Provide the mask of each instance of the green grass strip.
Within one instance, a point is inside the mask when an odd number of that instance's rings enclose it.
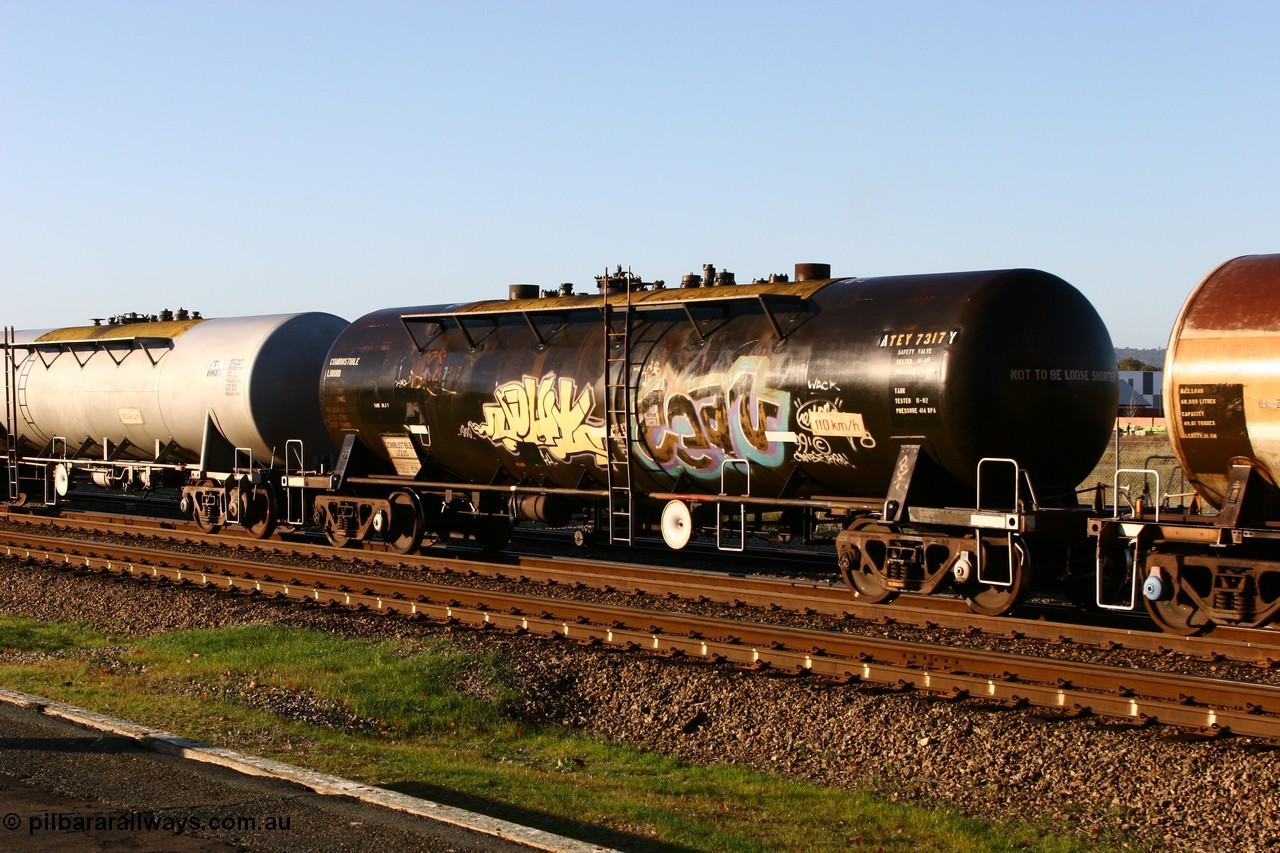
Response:
[[[620,849],[664,851],[880,850],[889,851],[1073,851],[1111,849],[1035,825],[1000,825],[969,819],[948,808],[885,800],[870,793],[829,788],[726,765],[698,766],[558,725],[528,725],[509,712],[517,697],[496,654],[468,652],[448,639],[365,641],[295,628],[265,625],[170,633],[140,640],[113,638],[81,626],[0,615],[0,684],[200,739]]]

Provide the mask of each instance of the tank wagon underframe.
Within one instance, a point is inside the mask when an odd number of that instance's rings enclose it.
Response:
[[[1140,501],[1133,514],[1094,518],[1089,523],[1090,535],[1096,539],[1097,604],[1105,609],[1132,610],[1141,604],[1165,632],[1193,636],[1215,624],[1257,628],[1272,623],[1280,612],[1280,531],[1274,523],[1276,488],[1262,473],[1256,460],[1236,456],[1228,463],[1217,514],[1201,514],[1198,499],[1182,511],[1171,511],[1161,502],[1148,511]],[[1148,477],[1157,478],[1156,471],[1133,471]]]

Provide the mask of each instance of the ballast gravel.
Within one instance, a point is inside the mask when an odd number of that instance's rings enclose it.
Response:
[[[511,670],[522,698],[510,710],[521,718],[576,726],[690,761],[727,763],[837,787],[871,789],[891,799],[945,805],[975,817],[1056,824],[1059,829],[1140,849],[1192,851],[1280,851],[1280,751],[1240,739],[1190,740],[1160,727],[1140,728],[1099,718],[1069,718],[987,705],[975,700],[951,701],[869,687],[828,685],[797,677],[670,662],[536,638],[496,635],[366,614],[292,605],[163,584],[153,585],[0,561],[0,611],[39,619],[79,621],[122,636],[253,623],[281,623],[371,638],[423,637],[448,632],[457,642],[499,649]],[[200,688],[286,716],[335,727],[361,727],[341,709],[302,695],[236,679]],[[106,650],[103,665],[119,665]]]

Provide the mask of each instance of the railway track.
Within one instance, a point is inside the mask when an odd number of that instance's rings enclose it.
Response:
[[[174,544],[196,547],[233,548],[241,557],[293,563],[309,559],[344,565],[352,572],[363,573],[383,564],[467,583],[479,578],[514,584],[534,584],[578,590],[590,589],[636,596],[860,620],[905,628],[940,629],[1009,640],[1030,640],[1062,646],[1168,654],[1199,660],[1245,664],[1271,669],[1280,664],[1280,631],[1218,628],[1206,636],[1182,637],[1163,633],[1142,616],[1089,613],[1058,603],[1029,602],[1018,618],[985,616],[971,612],[962,599],[942,597],[902,597],[889,607],[857,601],[843,583],[741,572],[699,570],[584,558],[527,554],[486,555],[475,552],[406,555],[334,548],[301,540],[263,540],[204,534],[189,522],[88,513],[66,513],[56,518],[9,512],[7,519],[41,529],[62,530],[84,536],[128,536],[168,547]]]
[[[977,699],[1015,706],[1029,706],[1068,716],[1097,714],[1142,725],[1163,724],[1211,735],[1235,734],[1280,743],[1280,687],[1242,681],[1146,671],[1024,655],[680,613],[445,584],[357,574],[339,569],[264,564],[255,559],[194,554],[134,545],[81,541],[20,531],[6,531],[2,554],[7,558],[99,572],[359,609],[476,628],[542,635],[590,645],[646,652],[681,660],[775,670],[843,682],[861,682],[901,690],[918,690],[956,699]]]

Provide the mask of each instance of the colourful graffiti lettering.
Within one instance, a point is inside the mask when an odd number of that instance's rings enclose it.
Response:
[[[600,466],[606,463],[606,455],[603,420],[591,417],[594,392],[589,384],[578,392],[575,380],[548,374],[540,379],[530,376],[501,385],[495,391],[495,402],[483,405],[484,423],[470,423],[474,434],[515,454],[520,444],[533,444],[551,459],[564,463],[573,456],[590,455]]]
[[[705,479],[719,477],[722,465],[726,459],[743,459],[770,467],[781,464],[785,449],[780,442],[770,441],[766,434],[783,429],[790,406],[790,394],[766,386],[767,360],[759,357],[745,357],[738,360],[725,374],[682,381],[665,371],[652,389],[644,392],[637,406],[637,413],[644,430],[643,444],[653,466],[671,472],[683,470],[693,476]]]

